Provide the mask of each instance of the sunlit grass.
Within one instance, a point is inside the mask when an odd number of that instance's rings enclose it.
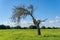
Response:
[[[60,40],[60,29],[41,29],[41,31],[42,35],[38,36],[40,35],[37,35],[37,30],[35,29],[8,29],[6,30],[0,30],[0,40]]]

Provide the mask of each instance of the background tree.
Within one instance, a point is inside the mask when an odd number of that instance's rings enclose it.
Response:
[[[10,29],[10,26],[0,25],[0,29]]]
[[[47,27],[47,29],[53,29],[51,27]]]
[[[31,25],[30,24],[29,29],[37,29],[37,27],[33,25]]]
[[[6,25],[6,29],[10,29],[10,28],[9,24],[7,27]]]
[[[40,27],[43,29],[46,29],[46,27],[44,26]]]
[[[56,29],[57,28],[53,26],[52,29]]]
[[[28,29],[28,27],[24,27],[21,29]]]
[[[15,26],[14,29],[21,29],[21,26]]]

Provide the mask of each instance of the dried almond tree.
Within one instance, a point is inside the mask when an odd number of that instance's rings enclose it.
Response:
[[[32,18],[34,24],[37,28],[38,35],[42,35],[41,34],[40,30],[39,25],[42,21],[40,20],[36,20],[33,15],[34,9],[33,5],[30,5],[30,6],[26,8],[25,6],[15,7],[12,17],[13,21],[18,23],[18,26],[21,18],[26,18],[26,16],[30,15]],[[43,21],[45,21],[44,19]]]

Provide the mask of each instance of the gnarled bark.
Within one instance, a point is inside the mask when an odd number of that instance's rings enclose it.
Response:
[[[30,16],[32,17],[34,25],[38,28],[37,29],[38,35],[41,35],[41,32],[39,27],[40,21],[37,21],[31,14]]]

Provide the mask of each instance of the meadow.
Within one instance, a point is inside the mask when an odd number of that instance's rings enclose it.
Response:
[[[41,35],[37,35],[37,30],[35,29],[2,29],[4,30],[0,29],[0,40],[60,40],[60,29],[41,29]]]

